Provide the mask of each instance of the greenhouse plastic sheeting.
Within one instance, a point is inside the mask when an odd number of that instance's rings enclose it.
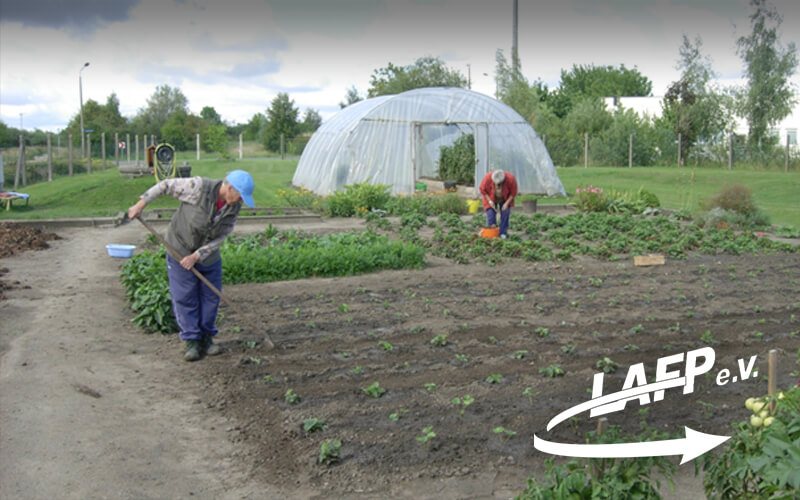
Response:
[[[293,178],[293,185],[304,187],[319,195],[328,195],[349,185],[363,182],[390,185],[392,194],[410,194],[414,192],[417,178],[437,176],[440,148],[451,145],[462,135],[472,133],[475,139],[475,189],[488,171],[498,169],[509,171],[517,177],[520,194],[565,195],[565,190],[555,171],[552,161],[543,143],[531,126],[514,110],[501,102],[480,93],[458,88],[422,88],[395,95],[377,97],[355,103],[343,109],[320,127],[313,135],[304,150]]]

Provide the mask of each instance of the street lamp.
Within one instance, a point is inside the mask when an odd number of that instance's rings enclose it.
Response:
[[[84,134],[83,104],[82,95],[82,78],[81,74],[84,68],[88,67],[90,63],[86,62],[79,71],[79,83],[80,105],[80,124],[81,146],[81,158],[83,158],[85,149]]]

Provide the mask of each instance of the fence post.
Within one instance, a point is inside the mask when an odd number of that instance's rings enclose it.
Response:
[[[283,133],[281,133],[280,138],[280,150],[281,160],[285,159],[285,137]]]
[[[588,168],[589,158],[589,134],[587,131],[585,134],[585,143],[584,147],[585,157],[585,168]]]
[[[23,168],[24,162],[24,147],[23,136],[19,134],[19,148],[18,159],[16,167],[14,186],[14,191],[18,188],[20,177],[20,173]],[[24,180],[23,183],[24,186]]]
[[[785,172],[789,173],[788,172],[789,168],[790,150],[790,139],[789,134],[786,135],[785,152]]]
[[[677,157],[678,167],[680,168],[682,165],[682,150],[681,152],[682,146],[682,136],[679,132],[678,137],[678,146]]]
[[[139,167],[139,136],[137,133],[135,136],[135,155],[134,153],[135,159],[135,163],[136,167]]]
[[[730,134],[729,139],[729,151],[728,166],[729,170],[732,170],[733,164],[733,140],[734,142],[733,134]]]
[[[107,166],[106,150],[105,143],[105,132],[101,132],[101,149],[103,169],[105,169]]]
[[[130,140],[130,135],[128,132],[126,135],[126,146],[125,151],[126,149],[126,155],[127,163],[130,163],[130,151],[131,147]]]
[[[52,135],[48,132],[47,139],[47,148],[48,162],[47,166],[48,172],[48,182],[52,182]]]
[[[200,159],[200,133],[196,134],[196,160],[199,161]]]
[[[633,153],[633,134],[629,134],[629,160],[628,165],[630,169],[632,167]]]
[[[86,134],[86,147],[87,169],[87,174],[91,174],[91,134]]]
[[[119,166],[119,136],[118,132],[115,132],[114,148],[115,150],[115,162],[118,168]]]
[[[243,156],[243,138],[241,132],[239,135],[239,159],[242,160]]]
[[[68,174],[71,178],[74,172],[73,167],[73,139],[72,134],[68,134]]]

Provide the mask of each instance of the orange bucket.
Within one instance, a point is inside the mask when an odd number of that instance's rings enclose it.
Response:
[[[499,228],[497,227],[489,227],[487,228],[483,228],[480,233],[481,237],[486,238],[497,238],[499,235]]]

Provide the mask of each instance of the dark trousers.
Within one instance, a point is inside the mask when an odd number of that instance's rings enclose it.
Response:
[[[508,231],[509,223],[510,211],[510,207],[505,210],[500,210],[500,214],[499,235],[506,235]],[[488,208],[485,212],[486,213],[487,225],[490,227],[496,225],[496,210],[492,208]]]
[[[214,336],[218,331],[215,325],[220,300],[218,296],[191,271],[183,268],[178,261],[167,255],[167,270],[174,314],[180,329],[180,340],[201,340],[206,336]],[[196,263],[195,268],[216,287],[221,291],[222,285],[222,261],[218,260],[215,264],[206,267]]]

